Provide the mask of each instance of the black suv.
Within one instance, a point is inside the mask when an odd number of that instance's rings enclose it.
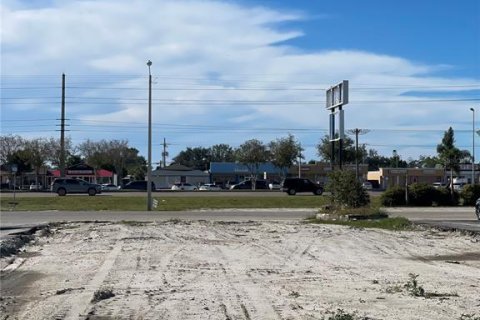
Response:
[[[323,188],[319,185],[315,183],[308,179],[302,178],[286,178],[282,184],[282,191],[286,192],[290,195],[294,195],[299,192],[312,192],[316,195],[321,195],[323,192]]]
[[[132,181],[128,183],[123,187],[120,189],[125,190],[134,190],[147,191],[147,181],[143,180],[140,180],[136,181]],[[156,190],[154,182],[152,180],[151,185],[151,190],[154,191]]]

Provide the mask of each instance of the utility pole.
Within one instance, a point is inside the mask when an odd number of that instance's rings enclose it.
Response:
[[[356,179],[358,182],[359,178],[359,170],[358,151],[358,136],[361,135],[366,134],[371,131],[367,129],[361,129],[357,128],[355,129],[346,131],[350,134],[355,134],[355,154],[356,174]]]
[[[473,118],[472,123],[472,179],[471,184],[474,185],[475,183],[475,110],[474,108],[470,108],[470,111],[472,111]]]
[[[301,164],[302,166],[301,159],[301,155],[299,155],[298,158],[298,178],[301,178]]]
[[[65,75],[63,72],[62,77],[62,87],[61,108],[61,124],[60,133],[61,131],[60,138],[60,161],[59,166],[60,172],[60,176],[63,177],[65,176]]]
[[[168,156],[168,152],[166,151],[167,147],[166,139],[164,137],[163,147],[162,158],[163,168],[167,167],[166,166],[166,157]]]
[[[149,71],[149,81],[148,104],[148,152],[147,175],[147,210],[150,211],[152,210],[152,174],[151,170],[152,162],[152,79],[150,67],[151,67],[152,63],[149,59],[147,64]]]

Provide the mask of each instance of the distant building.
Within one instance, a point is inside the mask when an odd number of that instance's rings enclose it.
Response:
[[[288,172],[289,176],[296,177],[308,178],[312,181],[322,184],[326,183],[328,179],[328,174],[332,171],[331,164],[326,162],[318,162],[314,164],[301,164],[300,167],[297,165],[291,167]],[[368,164],[359,164],[359,179],[363,181],[367,179],[368,168]],[[353,164],[347,164],[342,166],[343,170],[355,171],[357,167]],[[339,170],[336,166],[333,170]]]
[[[235,162],[210,162],[210,169],[211,183],[215,183],[223,186],[237,183],[251,178],[251,173],[248,167],[243,164]],[[256,173],[255,174],[257,179],[263,179],[271,181],[279,181],[286,173],[268,161],[267,163],[260,164]]]
[[[77,178],[85,180],[92,183],[96,183],[100,184],[105,183],[113,183],[114,175],[111,171],[103,169],[98,169],[96,170],[92,167],[88,165],[84,164],[77,164],[66,168],[65,173],[65,177],[72,178]],[[50,182],[54,179],[60,176],[60,170],[56,169],[57,170],[50,170],[50,176],[49,178]]]
[[[421,183],[432,184],[437,183],[446,184],[445,170],[442,168],[381,168],[377,171],[368,171],[368,179],[376,188],[385,189],[396,186],[404,187],[406,184]]]
[[[194,169],[178,164],[174,164],[163,168],[159,168],[152,171],[152,181],[154,182],[157,189],[169,189],[173,184],[182,182],[185,183],[189,183],[193,185],[201,185],[206,183],[210,183],[210,175],[208,171],[203,171]]]

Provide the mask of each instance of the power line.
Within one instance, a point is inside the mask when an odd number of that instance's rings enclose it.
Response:
[[[219,106],[232,104],[241,105],[248,105],[252,104],[259,105],[290,105],[294,104],[315,105],[323,105],[325,101],[301,100],[220,100],[206,99],[202,100],[198,99],[187,99],[183,100],[167,99],[153,99],[154,102],[166,103],[174,105],[183,105],[190,106],[202,105]],[[426,103],[474,101],[480,101],[480,98],[466,98],[462,99],[428,99],[394,100],[360,100],[350,101],[350,104],[361,103],[377,104],[402,103],[406,103],[410,104],[415,103]],[[145,102],[145,98],[131,98],[127,99],[123,98],[92,98],[92,101],[69,101],[68,104],[85,105],[83,104],[111,105],[121,103],[128,103]],[[44,102],[40,101],[35,102],[31,101],[27,102],[15,102],[8,102],[9,105],[42,105],[55,103],[59,103],[59,101]],[[100,101],[94,101],[97,100],[103,100],[106,99],[115,100],[110,102]],[[68,99],[72,99],[69,96]]]

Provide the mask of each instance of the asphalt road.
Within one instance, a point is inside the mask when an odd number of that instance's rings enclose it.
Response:
[[[257,197],[278,197],[289,196],[285,193],[278,190],[257,190],[253,192],[249,190],[239,191],[231,191],[227,190],[221,191],[179,191],[163,190],[161,191],[153,191],[152,194],[157,197],[187,197],[191,196],[210,197],[214,196],[219,197],[231,196],[240,197],[250,196]],[[100,197],[109,196],[119,197],[126,196],[146,196],[147,192],[127,191],[111,192],[103,192],[96,196]],[[14,195],[18,198],[27,197],[59,197],[56,193],[45,191],[40,192],[18,192]],[[0,197],[8,197],[13,198],[13,193],[9,192],[7,193],[0,193]],[[77,195],[68,195],[71,196],[85,196],[84,195]],[[304,193],[308,195],[312,193]]]
[[[36,212],[28,211],[0,211],[0,224],[1,236],[38,225],[45,224],[51,222],[74,221],[158,221],[174,219],[189,220],[234,221],[244,221],[253,220],[257,221],[274,220],[295,220],[302,219],[317,213],[317,209],[225,209],[221,210],[167,211],[155,211],[151,212],[143,211],[40,211]],[[409,207],[405,208],[392,208],[386,209],[391,217],[403,216],[417,223],[426,224],[447,229],[458,229],[480,233],[480,221],[477,220],[472,207],[451,207],[430,208]]]
[[[416,223],[428,225],[449,230],[455,229],[480,233],[480,222],[477,218],[474,212],[474,207],[407,207],[403,208],[392,208],[386,209],[391,217],[400,216],[404,217]]]
[[[318,212],[313,209],[226,209],[222,210],[158,212],[96,211],[75,211],[71,212],[65,211],[42,211],[38,212],[4,211],[0,212],[0,236],[11,233],[13,229],[28,227],[51,222],[72,221],[123,221],[153,221],[173,219],[192,220],[238,221],[253,220],[279,220],[302,219]],[[473,207],[439,207],[433,208],[411,207],[393,208],[386,209],[391,217],[400,216],[405,217],[412,221],[448,229],[457,229],[480,232],[480,222],[476,218]],[[248,196],[265,197],[289,197],[285,192],[265,190],[253,192],[249,191],[226,191],[219,192],[199,191],[186,192],[156,191],[152,194],[157,197],[185,197],[194,196],[217,197],[229,196],[242,197]],[[145,196],[146,192],[106,192],[96,196],[100,197]],[[57,197],[58,195],[48,192],[18,192],[15,196],[19,198],[26,197]],[[13,193],[0,193],[1,197],[13,197]],[[372,192],[373,197],[379,192]],[[73,196],[85,196],[83,195],[69,195]]]

